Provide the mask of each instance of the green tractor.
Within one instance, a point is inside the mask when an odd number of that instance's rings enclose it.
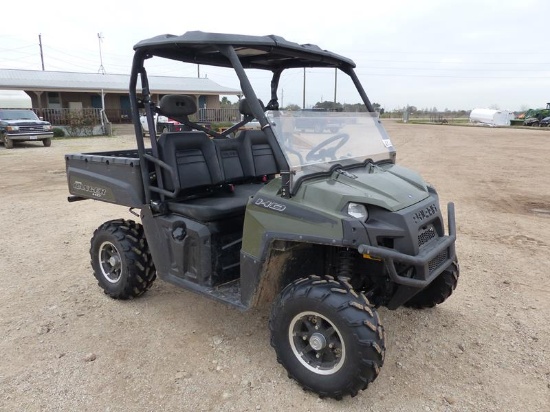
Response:
[[[523,125],[527,126],[538,127],[543,124],[547,126],[549,122],[543,122],[543,119],[550,117],[550,103],[547,103],[545,109],[530,109],[525,113],[524,118]]]

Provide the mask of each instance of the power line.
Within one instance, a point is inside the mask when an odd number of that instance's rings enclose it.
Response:
[[[489,69],[463,68],[438,68],[430,67],[432,68],[424,67],[398,67],[376,66],[369,67],[367,66],[362,66],[360,70],[365,69],[373,69],[396,70],[415,70],[438,71],[451,71],[464,72],[468,71],[475,72],[547,72],[548,69]]]
[[[465,64],[488,65],[531,65],[535,64],[546,65],[550,65],[550,63],[546,62],[489,62],[481,62],[473,61],[469,62],[465,61],[452,61],[430,60],[400,60],[372,59],[368,59],[368,62],[400,63],[409,63],[416,64],[414,63],[429,64]]]
[[[464,76],[442,75],[433,75],[411,74],[399,74],[377,73],[365,73],[357,72],[358,75],[372,76],[389,77],[414,77],[437,78],[452,78],[475,79],[545,79],[550,80],[550,76],[532,76],[528,77],[520,76]]]
[[[489,51],[475,52],[467,51],[469,52],[464,52],[452,50],[452,52],[430,51],[416,51],[418,50],[410,51],[375,51],[355,50],[351,52],[356,55],[361,54],[409,54],[407,55],[416,54],[430,54],[434,55],[438,54],[443,55],[447,55],[451,54],[456,55],[500,55],[498,54],[506,55],[523,55],[527,54],[534,55],[546,55],[550,54],[549,52],[533,51],[534,52],[529,51],[505,52]]]

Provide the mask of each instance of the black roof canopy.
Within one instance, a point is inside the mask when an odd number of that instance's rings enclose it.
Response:
[[[135,52],[142,52],[148,55],[162,57],[189,63],[211,65],[223,67],[232,67],[231,63],[219,50],[217,46],[228,45],[234,48],[244,68],[264,69],[273,71],[288,68],[311,67],[324,67],[355,68],[355,63],[350,59],[322,49],[315,45],[290,42],[279,36],[274,35],[262,36],[255,36],[234,34],[210,33],[199,31],[190,31],[180,36],[165,34],[141,41],[134,46]]]

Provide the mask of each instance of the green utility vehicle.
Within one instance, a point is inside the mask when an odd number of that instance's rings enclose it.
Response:
[[[272,302],[269,326],[277,359],[301,386],[324,397],[354,396],[376,378],[384,361],[386,337],[376,307],[398,308],[403,305],[416,308],[432,307],[445,301],[456,287],[459,272],[455,251],[455,223],[453,203],[448,204],[448,232],[446,236],[437,192],[417,174],[395,164],[396,152],[358,79],[351,60],[310,44],[300,45],[276,36],[255,36],[192,32],[180,36],[162,35],[136,44],[129,89],[138,149],[65,155],[70,201],[93,199],[127,206],[142,222],[121,219],[105,222],[93,234],[90,251],[93,272],[104,292],[114,299],[132,299],[148,291],[156,277],[243,310]],[[150,86],[144,64],[149,58],[163,58],[181,62],[227,68],[238,77],[244,97],[239,104],[243,120],[220,134],[190,120],[197,109],[196,96],[166,95],[156,104],[151,98],[154,85]],[[303,68],[342,72],[366,107],[364,112],[283,111],[279,107],[282,79],[287,70],[300,75]],[[183,123],[189,131],[155,134],[154,115],[162,115]],[[272,73],[266,89],[270,100],[264,107],[251,84],[266,78],[265,73]],[[145,111],[151,135],[146,148],[138,113]],[[299,128],[305,124],[339,125],[334,128]],[[253,121],[259,122],[261,130],[248,130],[245,125]],[[292,85],[292,75],[284,87]]]

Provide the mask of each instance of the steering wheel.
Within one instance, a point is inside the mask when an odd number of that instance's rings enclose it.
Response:
[[[336,154],[337,150],[341,147],[348,141],[350,136],[345,133],[340,133],[329,138],[320,143],[311,149],[309,153],[306,156],[306,160],[309,161],[323,160],[324,158],[328,157],[332,159],[336,159]],[[329,145],[334,142],[339,142],[332,147],[324,149],[326,148],[324,147]]]
[[[289,145],[285,145],[284,148],[287,153],[296,155],[298,158],[299,164],[304,164],[304,160],[300,152],[294,149]]]

